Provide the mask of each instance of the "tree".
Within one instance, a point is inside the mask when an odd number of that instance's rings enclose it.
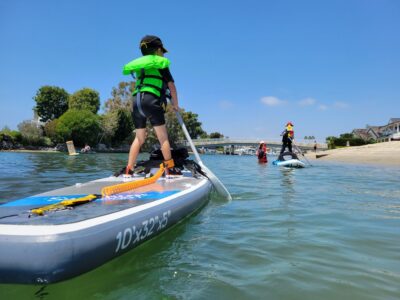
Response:
[[[59,118],[56,128],[56,132],[59,137],[64,141],[70,140],[72,139],[77,146],[82,146],[86,143],[93,145],[97,144],[97,138],[99,135],[101,129],[99,119],[99,117],[91,111],[87,110],[78,110],[70,109]]]
[[[101,124],[102,124],[104,142],[110,144],[116,145],[127,139],[132,137],[133,125],[133,120],[131,115],[132,103],[132,95],[135,84],[134,82],[120,82],[117,87],[112,88],[111,96],[105,103],[105,107],[104,109],[106,113],[103,115]]]
[[[223,138],[224,136],[224,135],[218,132],[213,132],[209,134],[209,138],[215,138],[213,139]]]
[[[34,109],[43,122],[54,119],[60,117],[63,113],[67,111],[68,107],[68,102],[69,94],[62,88],[54,86],[42,86],[37,92],[33,98],[36,102]]]
[[[105,143],[116,145],[120,144],[122,142],[128,138],[132,138],[132,132],[134,127],[132,117],[130,111],[121,107],[120,109],[116,109],[108,112],[102,116],[101,125],[103,132],[103,136]]]
[[[340,138],[346,139],[350,139],[354,138],[354,137],[352,133],[343,133],[345,134],[340,134]]]
[[[77,91],[69,97],[69,109],[78,110],[86,110],[90,111],[95,114],[96,114],[100,107],[100,100],[99,93],[96,91],[92,89],[88,88],[84,88],[82,89]]]
[[[43,132],[42,128],[31,121],[27,120],[26,120],[18,124],[18,128],[22,136],[22,143],[26,145],[41,145],[42,143]]]
[[[99,143],[104,143],[110,146],[112,142],[111,142],[117,128],[118,124],[118,116],[116,112],[117,111],[111,111],[101,116],[100,117],[100,122],[102,131],[102,135],[99,141]]]
[[[200,137],[201,139],[205,139],[209,138],[208,134],[205,132],[201,134]]]
[[[196,139],[200,136],[205,133],[201,126],[203,124],[202,123],[198,121],[198,114],[193,113],[189,111],[185,113],[184,110],[182,113],[182,117],[184,121],[188,131],[191,138]]]
[[[133,135],[132,134],[134,127],[131,112],[126,109],[122,109],[117,110],[117,121],[118,121],[116,130],[113,137],[112,142],[115,145],[122,142],[128,138],[129,138]]]
[[[334,149],[335,147],[335,141],[337,138],[333,136],[330,136],[326,137],[326,142],[328,146],[329,149]]]
[[[113,87],[112,90],[111,95],[112,97],[108,99],[105,103],[105,112],[107,112],[122,108],[130,110],[132,107],[132,94],[134,90],[135,84],[134,82],[120,82],[117,87]]]

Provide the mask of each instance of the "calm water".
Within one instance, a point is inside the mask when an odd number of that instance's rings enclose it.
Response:
[[[400,168],[382,168],[317,162],[310,169],[286,170],[270,165],[258,165],[254,157],[224,156],[203,156],[204,162],[225,184],[232,193],[233,201],[229,204],[213,198],[206,207],[184,222],[136,249],[92,271],[74,279],[45,287],[22,285],[0,285],[0,299],[400,299]],[[100,154],[72,157],[59,154],[30,154],[0,153],[0,184],[1,202],[109,175],[125,164],[126,154]]]

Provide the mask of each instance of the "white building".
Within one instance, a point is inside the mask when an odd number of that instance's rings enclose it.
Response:
[[[379,126],[367,126],[366,129],[354,129],[352,132],[354,136],[361,138],[365,140],[369,140],[371,139],[378,142],[384,142],[394,140],[400,140],[400,118],[391,118],[387,125]]]
[[[400,118],[391,118],[388,123],[387,125],[381,127],[381,135],[378,139],[378,141],[383,141],[400,140]]]

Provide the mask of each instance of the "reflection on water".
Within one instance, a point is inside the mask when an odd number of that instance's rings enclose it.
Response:
[[[209,156],[201,157],[207,166],[216,174],[232,193],[233,199],[231,203],[212,201],[194,216],[153,240],[93,271],[71,280],[45,287],[21,285],[0,285],[0,299],[133,299],[379,299],[399,299],[400,265],[400,202],[399,169],[371,167],[316,162],[313,167],[302,169],[286,169],[267,164],[259,165],[255,157],[237,156]],[[126,164],[126,154],[99,154],[71,157],[60,154],[28,154],[0,153],[0,185],[1,201],[6,201],[85,181],[108,176]]]
[[[294,192],[294,188],[293,186],[295,178],[294,179],[293,173],[297,171],[299,171],[298,170],[291,168],[280,168],[280,170],[282,174],[282,185],[281,183],[282,189],[287,190],[287,194],[291,194]]]

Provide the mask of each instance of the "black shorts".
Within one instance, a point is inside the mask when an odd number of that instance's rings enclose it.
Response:
[[[137,103],[137,95],[134,96],[132,117],[134,122],[135,128],[139,129],[146,128],[147,119],[149,119],[152,126],[159,126],[165,124],[164,110],[162,106],[162,102],[159,97],[151,93],[141,93],[141,97],[140,103]]]

